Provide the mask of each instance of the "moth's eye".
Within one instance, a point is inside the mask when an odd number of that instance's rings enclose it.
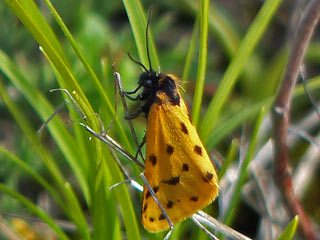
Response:
[[[147,87],[151,87],[152,85],[152,80],[146,80],[145,84],[146,86]]]

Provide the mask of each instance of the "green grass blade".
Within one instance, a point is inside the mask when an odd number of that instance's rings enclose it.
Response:
[[[202,98],[205,79],[206,72],[207,58],[208,25],[209,5],[209,0],[202,0],[200,6],[200,46],[199,53],[198,68],[196,84],[192,110],[192,118],[195,125],[199,124],[198,123],[201,109]]]
[[[139,228],[131,198],[130,197],[128,190],[125,185],[126,184],[122,184],[111,190],[111,193],[115,195],[119,205],[120,205],[122,215],[125,228],[127,234],[127,238],[130,240],[137,240],[141,239]],[[112,183],[118,183],[124,180],[124,179],[120,171],[118,166],[114,160],[114,159],[109,158],[109,161],[106,161],[106,165],[108,166],[109,172],[111,175],[114,182]],[[108,191],[107,189],[106,187],[106,191]],[[109,187],[111,186],[106,186]]]
[[[104,167],[100,167],[98,170],[96,177],[93,208],[92,213],[92,220],[94,228],[93,239],[97,240],[100,239],[104,240],[107,236],[111,237],[115,234],[121,234],[121,231],[116,226],[119,222],[119,218],[117,214],[116,208],[116,204],[114,196],[108,191],[107,187],[111,179],[107,180],[108,176],[111,174],[108,172],[108,168]],[[106,165],[103,162],[102,164],[104,166]],[[119,233],[115,233],[116,230]]]
[[[147,19],[140,0],[123,0],[124,5],[128,16],[135,40],[141,62],[149,69],[149,64],[147,55],[146,46],[146,31]],[[149,26],[149,46],[150,56],[151,62],[153,69],[157,70],[158,66],[160,66],[158,58],[156,52],[153,39],[151,32],[151,28]]]
[[[223,77],[214,98],[210,102],[208,109],[200,126],[200,134],[204,142],[207,142],[210,133],[216,125],[220,111],[221,111],[235,83],[253,50],[256,46],[258,42],[261,38],[271,20],[279,6],[282,1],[280,0],[267,0],[262,7],[254,21],[250,27],[239,48],[235,56],[232,60]]]
[[[46,213],[33,203],[22,195],[10,189],[5,185],[1,183],[0,184],[0,191],[5,193],[9,195],[17,200],[27,207],[29,211],[30,211],[36,215],[51,227],[51,229],[55,231],[59,239],[68,240],[68,236],[64,233],[54,221],[51,217],[49,217]]]
[[[279,237],[278,240],[289,240],[293,239],[294,236],[296,232],[298,225],[299,221],[299,217],[297,214],[289,223]]]

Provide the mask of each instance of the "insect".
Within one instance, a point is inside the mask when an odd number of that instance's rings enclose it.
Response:
[[[147,120],[146,143],[146,156],[144,174],[160,202],[173,224],[177,223],[190,216],[210,203],[217,197],[219,188],[217,176],[214,168],[206,150],[203,145],[198,135],[195,127],[192,123],[186,105],[179,92],[179,81],[177,77],[171,74],[156,73],[152,68],[149,54],[148,41],[148,30],[150,15],[147,24],[146,36],[147,52],[149,63],[149,70],[141,63],[129,56],[133,61],[141,66],[145,71],[140,75],[137,88],[133,91],[124,93],[128,98],[135,101],[141,101],[144,103],[138,108],[137,112],[126,117],[128,119],[136,118],[141,113],[145,113]],[[156,232],[163,231],[169,228],[169,223],[157,204],[151,195],[146,186],[144,186],[142,205],[142,222],[145,228],[151,232]],[[137,93],[141,87],[142,91],[135,98],[130,95]]]

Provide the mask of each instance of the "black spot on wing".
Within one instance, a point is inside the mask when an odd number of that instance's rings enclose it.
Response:
[[[187,163],[183,163],[182,168],[183,171],[189,171],[189,165]]]
[[[202,156],[202,148],[200,146],[196,145],[194,146],[194,150],[198,155]]]
[[[153,189],[153,190],[156,194],[159,188],[158,186],[155,186]]]
[[[206,182],[208,182],[212,180],[213,176],[213,174],[207,171],[206,175],[203,177],[203,180]]]
[[[146,211],[148,206],[146,202],[143,207],[143,212],[145,212]]]
[[[149,217],[150,222],[154,222],[155,219],[153,217]]]
[[[173,177],[167,180],[162,180],[161,182],[171,185],[175,185],[179,183],[180,182],[180,178],[178,175],[177,177]]]
[[[181,129],[184,134],[188,134],[188,130],[186,126],[182,121],[181,124]]]
[[[194,202],[198,201],[198,197],[194,196],[190,197],[191,202],[192,201],[196,201]]]
[[[173,207],[173,205],[174,205],[172,201],[168,200],[166,205],[168,209]]]
[[[151,196],[151,194],[148,190],[145,196],[146,200],[147,199]],[[153,187],[153,190],[156,194],[157,192],[159,188],[160,187],[157,186]]]
[[[151,162],[153,166],[156,165],[157,161],[157,157],[153,154],[152,153],[149,157],[149,161]]]
[[[164,220],[165,218],[164,214],[161,214],[158,219],[159,220]]]
[[[167,146],[167,150],[166,148],[168,154],[171,155],[174,151],[174,150],[173,146],[168,144]]]
[[[147,200],[151,195],[151,194],[148,190],[145,196]]]

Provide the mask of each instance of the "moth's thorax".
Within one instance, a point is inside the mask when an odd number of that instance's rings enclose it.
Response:
[[[144,87],[141,96],[141,100],[146,102],[143,106],[143,113],[144,111],[147,117],[152,104],[156,103],[161,105],[161,100],[156,96],[160,93],[165,93],[172,105],[180,105],[180,96],[177,89],[177,78],[173,75],[167,74],[169,75],[159,73],[159,74],[151,70],[141,74],[139,80],[139,85]]]

